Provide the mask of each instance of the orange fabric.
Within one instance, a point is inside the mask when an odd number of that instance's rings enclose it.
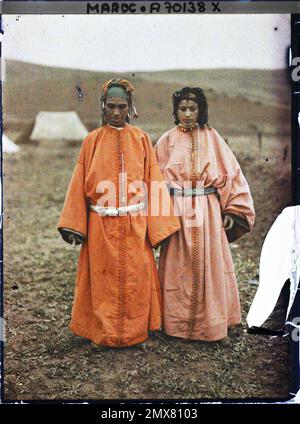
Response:
[[[155,146],[158,162],[166,180],[172,187],[179,188],[195,186],[199,188],[213,187],[217,188],[218,195],[214,194],[193,197],[173,197],[175,209],[181,214],[181,231],[173,235],[162,244],[159,266],[160,281],[163,290],[164,308],[163,326],[167,334],[183,338],[205,340],[216,340],[224,338],[227,334],[227,327],[240,322],[241,318],[238,288],[228,241],[223,227],[222,216],[227,213],[237,216],[245,223],[236,233],[240,236],[252,228],[255,217],[253,203],[248,185],[236,159],[229,147],[216,131],[208,128],[186,132],[177,127],[163,135]]]
[[[108,199],[104,206],[121,206],[119,172],[127,172],[128,197],[127,204],[134,198],[135,193],[129,191],[132,181],[141,180],[150,188],[155,180],[163,181],[152,145],[148,135],[140,129],[128,124],[122,129],[116,129],[107,125],[90,133],[84,140],[65,200],[59,223],[59,228],[67,228],[79,232],[85,236],[80,253],[70,329],[76,334],[91,339],[94,343],[110,346],[128,346],[144,341],[148,336],[148,330],[160,329],[161,323],[161,313],[162,303],[160,286],[152,248],[180,228],[178,218],[160,215],[153,217],[136,213],[121,216],[100,216],[88,208],[88,203],[97,204],[106,197]],[[108,181],[114,183],[117,189],[115,204],[109,203],[113,199],[104,192],[99,192],[99,182]]]

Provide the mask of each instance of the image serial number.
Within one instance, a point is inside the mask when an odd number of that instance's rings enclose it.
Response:
[[[168,1],[163,3],[163,7],[167,13],[204,13],[210,9],[214,12],[221,12],[220,6],[220,2],[213,2],[209,3],[201,2],[194,2],[190,1],[186,2],[174,2]],[[158,13],[161,9],[161,4],[153,2],[150,5],[150,13]]]
[[[197,409],[146,409],[146,413],[145,418],[148,419],[154,419],[161,418],[159,419],[169,418],[173,419],[180,418],[193,419],[197,418]]]
[[[195,3],[190,1],[190,2],[179,3],[175,2],[164,2],[164,4],[165,8],[168,13],[198,13],[196,12],[204,13],[206,10],[206,6],[204,2],[195,2]]]

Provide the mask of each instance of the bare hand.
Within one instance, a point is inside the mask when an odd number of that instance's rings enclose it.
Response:
[[[225,231],[232,229],[234,224],[234,219],[229,215],[225,215],[223,223],[223,228],[224,226]]]

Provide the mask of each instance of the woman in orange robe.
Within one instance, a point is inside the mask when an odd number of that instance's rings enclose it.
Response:
[[[229,243],[252,229],[255,216],[252,198],[247,182],[233,153],[215,129],[209,127],[207,122],[208,112],[207,102],[203,91],[199,88],[186,87],[173,94],[174,116],[177,126],[166,133],[160,138],[155,147],[158,162],[168,184],[174,203],[174,208],[181,221],[181,230],[162,243],[159,265],[159,274],[162,287],[164,304],[163,327],[168,335],[197,340],[218,340],[226,337],[228,326],[238,324],[241,318],[238,288],[230,250]]]
[[[128,116],[134,114],[135,110],[132,101],[132,84],[125,80],[113,79],[104,84],[101,99],[103,111],[104,125],[90,133],[83,142],[67,193],[58,228],[64,240],[68,242],[82,243],[78,266],[75,294],[70,327],[75,334],[92,340],[95,344],[115,347],[132,345],[145,341],[148,337],[148,330],[158,330],[161,325],[161,292],[152,248],[181,227],[177,217],[163,216],[159,214],[153,217],[147,210],[148,193],[153,182],[163,180],[149,136],[142,130],[129,124]],[[165,185],[162,189],[169,195]]]

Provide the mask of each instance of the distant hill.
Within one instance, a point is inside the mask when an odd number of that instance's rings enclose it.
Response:
[[[122,73],[121,75],[131,80],[135,87],[135,102],[140,118],[132,122],[157,135],[173,126],[171,96],[173,91],[185,85],[202,87],[207,94],[209,105],[209,118],[210,124],[226,134],[251,132],[254,125],[267,132],[288,132],[290,123],[290,94],[286,72],[278,70],[274,71],[225,69],[218,70],[182,70],[155,72]],[[42,110],[55,111],[76,110],[89,129],[99,126],[100,107],[99,98],[102,83],[107,79],[119,75],[115,73],[95,72],[71,69],[49,67],[9,60],[5,64],[6,75],[3,85],[3,101],[4,125],[13,129],[21,129],[24,125],[32,124],[37,112]]]
[[[274,105],[289,104],[290,100],[289,90],[287,90],[288,80],[288,73],[284,70],[251,70],[229,69],[219,69],[209,70],[185,70],[167,71],[151,73],[141,73],[140,76],[144,79],[153,81],[173,83],[179,85],[201,86],[204,89],[212,89],[220,95],[223,93],[227,96],[231,97],[242,96],[253,101],[259,101],[267,105]]]

